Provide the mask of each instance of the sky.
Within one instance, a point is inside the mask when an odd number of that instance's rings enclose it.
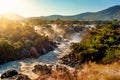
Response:
[[[73,15],[82,13],[87,12],[96,12],[107,8],[112,6],[119,5],[120,5],[120,0],[0,0],[0,14],[8,12],[14,12],[19,14],[25,17],[40,16],[57,15]]]

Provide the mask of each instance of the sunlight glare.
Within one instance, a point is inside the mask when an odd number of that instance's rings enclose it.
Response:
[[[19,2],[19,0],[0,0],[0,15],[1,13],[10,12],[15,12],[17,10]]]

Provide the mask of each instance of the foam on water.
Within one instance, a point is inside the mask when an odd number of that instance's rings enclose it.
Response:
[[[53,51],[51,51],[48,53],[39,57],[38,59],[27,59],[15,61],[13,61],[0,65],[0,74],[1,74],[6,71],[10,69],[13,69],[19,71],[20,73],[28,75],[31,79],[34,79],[38,77],[39,76],[35,74],[32,72],[32,68],[33,69],[35,65],[45,63],[46,64],[50,64],[55,63],[58,59],[58,55],[63,52],[63,49],[65,45],[62,44],[57,47],[59,48],[57,48]]]
[[[32,79],[34,79],[38,77],[39,76],[35,74],[32,72],[32,68],[33,69],[35,65],[44,63],[47,64],[51,64],[56,63],[59,59],[60,58],[69,53],[70,52],[69,45],[70,47],[70,42],[72,41],[66,40],[68,41],[62,40],[64,41],[60,43],[60,46],[59,44],[57,49],[56,47],[53,51],[51,51],[48,53],[39,57],[38,59],[27,59],[15,61],[13,61],[0,65],[0,75],[4,72],[10,69],[14,69],[18,71],[23,74],[27,75]],[[81,38],[79,33],[77,33],[73,35],[72,43],[73,42],[80,41]],[[79,40],[78,38],[79,36]]]

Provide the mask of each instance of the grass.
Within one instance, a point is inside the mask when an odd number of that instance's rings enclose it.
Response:
[[[79,70],[78,76],[78,80],[120,80],[120,65],[119,67],[120,64],[118,63],[107,64],[107,65],[92,63],[88,63],[90,64],[85,64],[84,63],[83,68],[80,72]]]
[[[65,70],[60,70],[52,71],[52,73],[48,75],[43,75],[36,79],[34,80],[120,80],[120,63],[116,62],[117,63],[108,64],[106,65],[93,63],[89,62],[90,63],[83,64],[81,69],[76,69],[76,70],[72,72]]]

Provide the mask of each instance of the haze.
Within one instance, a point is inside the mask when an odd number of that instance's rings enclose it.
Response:
[[[87,12],[95,12],[109,7],[115,5],[120,5],[120,1],[118,0],[0,0],[0,14],[2,14],[8,12],[15,12],[25,17],[38,16],[44,16],[57,14],[64,15],[71,15]]]

